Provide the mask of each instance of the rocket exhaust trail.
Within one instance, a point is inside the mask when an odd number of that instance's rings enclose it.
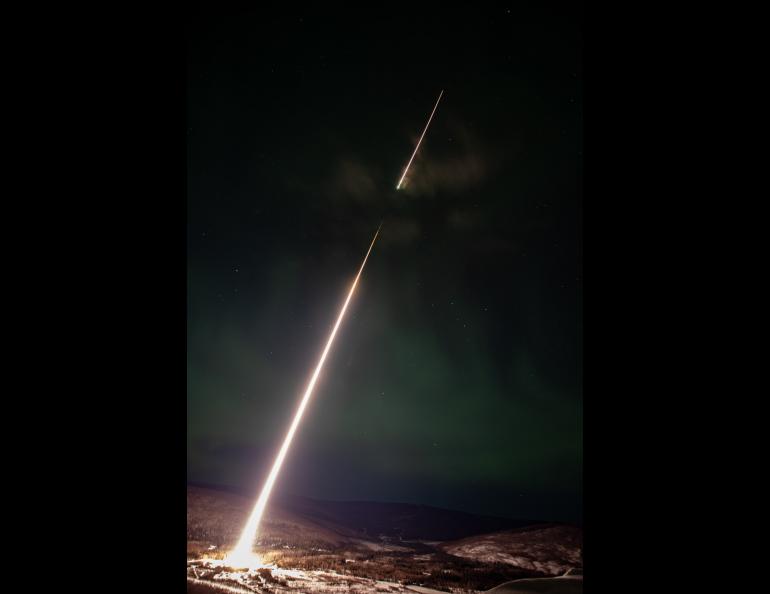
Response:
[[[442,89],[439,96],[437,101],[431,113],[427,123],[419,139],[412,155],[404,170],[404,171],[397,185],[396,190],[400,189],[401,185],[402,184],[412,162],[426,133],[438,105],[443,94],[443,89]]]
[[[343,318],[383,223],[381,223],[375,234],[359,270],[354,280],[314,372],[312,376],[286,436],[254,508],[244,528],[240,539],[234,550],[228,556],[226,560],[231,566],[242,567],[249,567],[259,562],[252,552],[252,546],[257,534],[261,519],[273,487],[309,400]]]

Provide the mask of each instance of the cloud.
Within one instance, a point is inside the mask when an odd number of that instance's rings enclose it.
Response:
[[[462,157],[446,159],[441,161],[427,159],[419,165],[418,170],[404,187],[408,194],[426,194],[430,195],[440,190],[447,190],[453,192],[463,191],[481,181],[487,172],[487,167],[482,158],[476,155],[468,154]]]
[[[326,191],[331,197],[342,199],[346,201],[351,199],[360,202],[368,202],[376,195],[378,186],[370,170],[361,163],[353,159],[346,158],[339,161],[330,180],[326,184]]]
[[[486,178],[498,161],[485,149],[468,127],[461,124],[454,123],[449,126],[449,130],[433,143],[437,146],[432,150],[430,145],[423,145],[413,163],[402,188],[405,193],[411,196],[433,195],[439,191],[460,192],[478,184]]]
[[[447,218],[447,226],[452,230],[463,232],[476,230],[484,221],[483,218],[477,209],[465,209],[455,208],[449,211]]]
[[[390,217],[385,221],[384,226],[385,233],[382,234],[382,242],[388,244],[407,244],[418,239],[421,234],[420,225],[416,219],[409,217]]]

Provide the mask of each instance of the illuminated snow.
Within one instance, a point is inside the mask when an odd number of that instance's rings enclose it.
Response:
[[[283,569],[273,566],[264,566],[246,571],[226,571],[224,561],[206,560],[194,562],[201,565],[188,567],[188,581],[198,584],[204,584],[216,589],[235,594],[255,593],[260,594],[280,594],[297,591],[316,594],[328,594],[346,592],[356,594],[407,594],[411,593],[438,594],[442,591],[424,587],[359,577],[328,571],[316,570],[308,571],[292,569]]]

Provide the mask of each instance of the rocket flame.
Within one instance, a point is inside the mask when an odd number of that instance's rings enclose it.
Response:
[[[419,139],[412,155],[410,159],[405,168],[400,180],[399,181],[396,188],[398,190],[401,186],[412,162],[427,131],[441,98],[443,94],[443,89],[442,89],[435,105],[427,123]]]
[[[274,485],[310,397],[338,330],[382,225],[381,223],[371,243],[361,266],[354,280],[318,363],[308,385],[295,416],[253,510],[244,528],[239,541],[234,550],[226,557],[225,562],[233,567],[241,567],[252,568],[261,564],[257,556],[252,553],[252,546],[257,534],[262,516]]]

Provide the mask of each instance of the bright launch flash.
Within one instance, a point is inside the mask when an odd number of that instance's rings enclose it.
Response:
[[[372,241],[361,266],[354,280],[314,372],[312,376],[286,436],[254,508],[244,528],[238,544],[225,560],[227,564],[233,567],[243,567],[252,568],[260,564],[259,560],[252,552],[252,546],[256,538],[262,516],[274,485],[310,397],[338,330],[382,225],[380,225]]]
[[[402,175],[397,185],[396,189],[399,190],[406,176],[410,166],[416,154],[428,128],[442,96],[443,94],[443,88],[440,93],[439,97],[431,113],[427,123],[417,143],[413,153],[409,161],[406,166]]]

